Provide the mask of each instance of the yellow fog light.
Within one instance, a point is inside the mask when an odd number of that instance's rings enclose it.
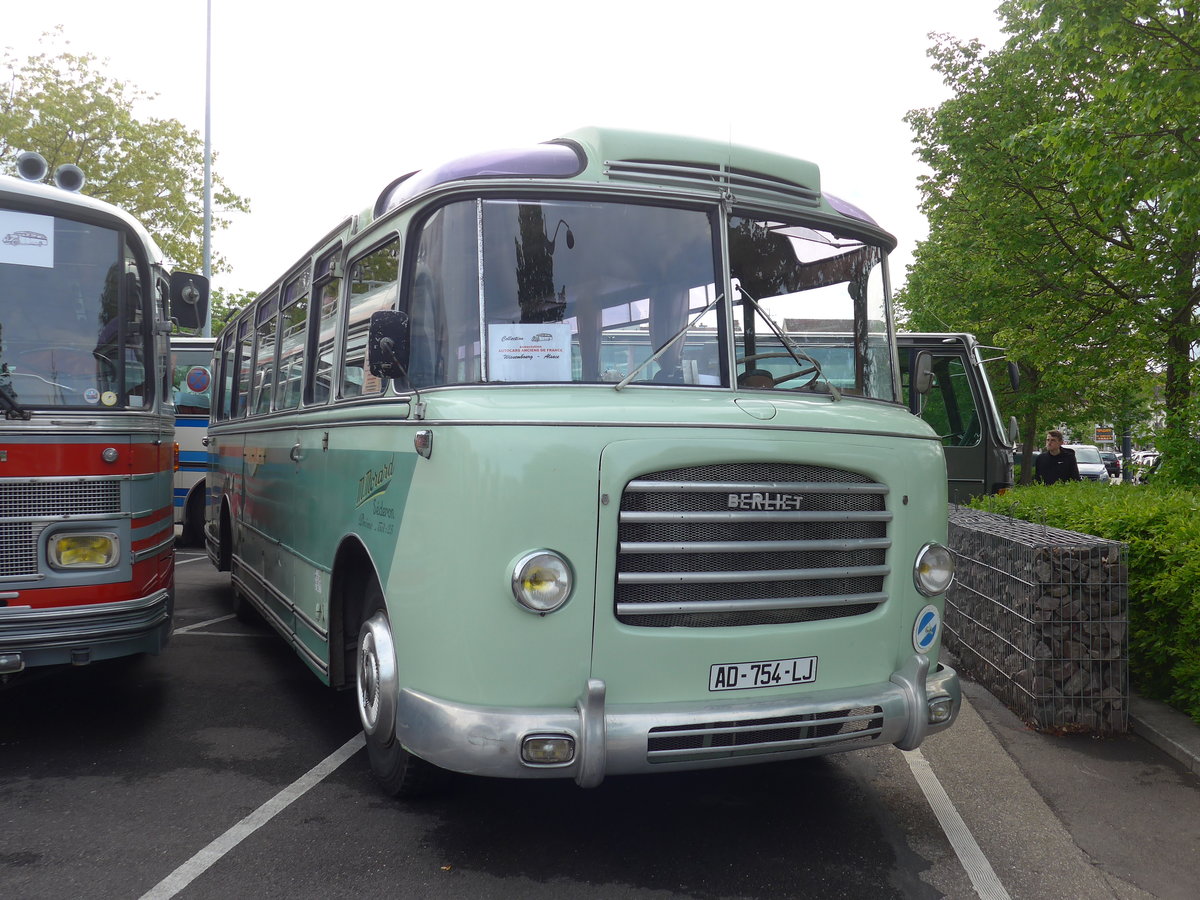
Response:
[[[524,762],[536,765],[559,765],[571,762],[574,755],[574,739],[568,736],[540,735],[525,738],[522,745],[521,757]]]
[[[48,553],[50,564],[57,569],[80,568],[109,568],[115,566],[119,559],[119,545],[115,535],[107,533],[93,533],[89,534],[69,534],[52,537],[49,542]]]
[[[928,720],[929,724],[940,724],[949,721],[953,710],[953,700],[949,697],[936,697],[928,700]]]
[[[563,557],[551,550],[539,550],[527,554],[516,562],[512,576],[512,591],[517,602],[528,611],[543,614],[559,609],[570,597],[573,581],[571,568]]]

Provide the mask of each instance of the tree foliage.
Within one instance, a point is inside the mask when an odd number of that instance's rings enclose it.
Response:
[[[1155,440],[1184,469],[1195,452],[1197,373],[1194,359],[1200,289],[1200,28],[1195,7],[1156,0],[1008,0],[999,8],[1009,37],[1002,49],[988,53],[978,44],[939,36],[929,54],[954,95],[939,107],[909,113],[919,155],[932,172],[920,183],[931,236],[919,246],[900,304],[910,327],[975,331],[985,342],[1004,345],[1021,366],[1024,382],[1019,411],[1028,445],[1048,423],[1137,421],[1160,381],[1168,432]]]
[[[7,48],[0,57],[0,76],[7,82],[0,86],[0,163],[8,174],[14,173],[17,153],[33,149],[46,158],[51,170],[66,162],[80,166],[88,180],[82,192],[123,208],[143,223],[173,265],[199,272],[203,253],[203,137],[174,119],[139,116],[137,109],[153,99],[151,94],[105,75],[95,56],[54,48],[62,39],[61,29],[43,36],[44,51],[19,61]],[[231,191],[214,171],[212,228],[215,233],[229,224],[223,213],[249,211],[248,201]],[[228,271],[228,264],[216,253],[212,259],[213,272]]]

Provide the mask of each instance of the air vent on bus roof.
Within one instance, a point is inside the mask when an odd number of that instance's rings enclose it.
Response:
[[[685,188],[698,188],[711,190],[714,185],[727,187],[736,199],[744,201],[768,200],[775,204],[782,202],[815,209],[820,203],[820,193],[793,183],[751,172],[699,164],[684,165],[679,163],[648,160],[605,160],[605,173],[610,179],[650,183]]]

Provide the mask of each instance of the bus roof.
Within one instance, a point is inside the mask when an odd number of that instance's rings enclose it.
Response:
[[[852,219],[878,233],[894,248],[896,239],[881,229],[872,217],[854,205],[821,191],[818,165],[786,155],[727,142],[618,129],[586,127],[541,144],[476,153],[401,176],[386,187],[373,207],[359,218],[359,227],[423,194],[445,184],[466,180],[495,179],[566,180],[659,187],[709,194],[721,189],[730,193],[740,202],[769,201],[773,207],[781,203],[837,219]]]
[[[88,195],[69,191],[42,183],[29,181],[5,175],[0,175],[0,197],[6,204],[14,198],[36,206],[49,214],[60,214],[69,219],[81,209],[118,219],[131,231],[135,233],[148,250],[153,264],[163,265],[163,255],[154,240],[137,219],[119,207]]]

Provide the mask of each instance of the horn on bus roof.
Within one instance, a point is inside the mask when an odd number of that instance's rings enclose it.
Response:
[[[39,182],[43,180],[48,172],[48,165],[45,159],[38,153],[34,151],[25,151],[18,155],[16,162],[17,173],[23,179],[28,181]]]
[[[81,168],[73,164],[64,164],[56,168],[53,178],[55,185],[61,189],[71,192],[80,192],[86,181],[85,174]]]

